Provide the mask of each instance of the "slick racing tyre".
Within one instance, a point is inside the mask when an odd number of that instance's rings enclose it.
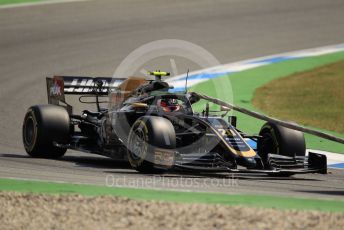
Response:
[[[69,139],[70,124],[70,120],[68,112],[62,107],[54,105],[37,105],[29,108],[25,116],[23,124],[22,132],[24,147],[26,151],[29,155],[33,157],[50,158],[58,158],[64,155],[67,149],[54,146],[53,143],[54,142],[61,144],[67,143]]]
[[[257,150],[258,148],[258,153],[261,158],[267,170],[269,166],[268,162],[268,154],[275,154],[289,157],[300,156],[305,156],[306,150],[304,135],[302,132],[290,129],[268,122],[269,123],[264,124],[261,129],[259,134],[261,137],[258,141]]]
[[[133,168],[142,173],[161,173],[172,167],[174,162],[174,150],[176,147],[176,137],[174,127],[168,119],[162,117],[152,116],[143,116],[136,121],[131,128],[128,138],[127,153],[129,162]]]

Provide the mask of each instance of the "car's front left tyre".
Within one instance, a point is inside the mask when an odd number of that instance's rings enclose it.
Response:
[[[33,157],[50,158],[58,158],[64,155],[67,149],[65,148],[55,147],[54,142],[61,144],[67,143],[69,139],[70,133],[70,120],[68,112],[62,107],[54,105],[37,105],[29,108],[25,116],[22,129],[22,134],[24,147],[26,151],[29,155]]]
[[[166,118],[154,116],[143,116],[136,121],[131,128],[128,138],[127,151],[128,160],[133,168],[142,173],[161,173],[172,167],[174,162],[174,157],[176,145],[176,136],[174,128],[171,122]]]

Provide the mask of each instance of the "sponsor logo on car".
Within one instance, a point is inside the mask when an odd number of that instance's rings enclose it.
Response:
[[[158,165],[167,166],[171,167],[174,163],[174,158],[175,154],[174,151],[169,150],[165,149],[156,148],[154,156],[154,163]]]
[[[53,83],[51,87],[50,86],[50,91],[49,91],[50,96],[52,96],[57,97],[62,96],[63,92],[63,80],[61,79],[53,79]]]
[[[90,93],[94,91],[96,87],[96,83],[93,79],[89,79],[80,77],[78,78],[74,78],[74,79],[70,81],[70,80],[65,82],[65,92],[68,93]],[[102,83],[102,87],[101,92],[104,93],[108,93],[109,89],[117,87],[124,80],[114,80],[110,78],[108,79],[99,79]]]

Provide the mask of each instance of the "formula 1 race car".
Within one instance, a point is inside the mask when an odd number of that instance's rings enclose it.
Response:
[[[227,116],[230,108],[223,105],[219,106],[219,111],[210,111],[209,104],[201,94],[194,92],[171,93],[171,85],[160,79],[170,73],[157,71],[150,74],[155,76],[155,80],[147,80],[143,78],[131,77],[125,79],[96,77],[59,77],[47,78],[48,105],[36,105],[29,108],[24,119],[23,128],[23,141],[26,152],[33,157],[56,158],[63,156],[67,149],[72,149],[102,155],[121,160],[127,160],[133,168],[143,173],[160,173],[169,170],[179,170],[195,172],[227,172],[264,173],[275,175],[287,176],[299,173],[327,173],[327,167],[326,156],[310,152],[307,157],[304,136],[302,132],[285,127],[270,121],[263,125],[258,135],[249,135],[236,128],[236,116]],[[79,95],[79,102],[88,104],[93,103],[98,107],[96,111],[85,110],[79,115],[73,113],[74,108],[66,102],[66,98],[74,95]],[[198,114],[192,110],[194,103],[204,103],[204,110]],[[101,104],[107,104],[106,108],[102,108]]]

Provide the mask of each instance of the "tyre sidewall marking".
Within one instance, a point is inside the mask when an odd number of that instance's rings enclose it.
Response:
[[[146,141],[144,142],[149,143],[149,140],[148,129],[145,122],[142,120],[137,120],[130,131],[129,136],[130,137],[128,142],[131,143],[131,141],[132,135],[136,135],[134,129],[138,129],[139,127],[142,131],[143,130],[145,137]],[[130,164],[136,167],[139,167],[143,163],[147,156],[148,150],[148,145],[147,148],[144,154],[140,159],[136,161],[131,157],[128,157]],[[132,152],[131,149],[128,149],[129,153],[130,156],[135,153]],[[132,147],[131,145],[130,148]]]

